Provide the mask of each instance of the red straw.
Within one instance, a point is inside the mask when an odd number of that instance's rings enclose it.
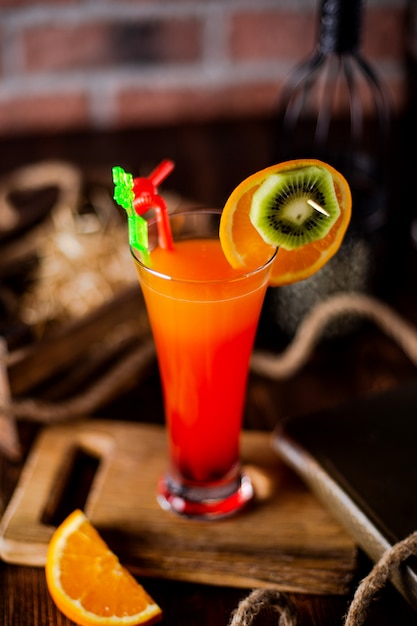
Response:
[[[173,161],[169,160],[162,161],[148,177],[156,188],[162,182],[163,182],[173,170],[175,166]]]
[[[174,168],[174,163],[169,160],[163,160],[147,178],[135,178],[133,181],[133,189],[135,196],[133,203],[134,208],[137,214],[141,215],[154,208],[157,221],[158,237],[158,243],[160,247],[169,250],[174,250],[172,235],[167,208],[163,198],[157,193],[157,187],[171,172]]]

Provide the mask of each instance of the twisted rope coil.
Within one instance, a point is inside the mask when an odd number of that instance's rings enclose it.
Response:
[[[366,621],[371,605],[376,597],[388,581],[392,574],[398,570],[411,557],[417,555],[417,531],[416,531],[384,553],[384,554],[368,575],[362,580],[355,593],[344,622],[344,626],[362,626]],[[257,615],[267,609],[276,611],[278,615],[278,626],[298,626],[298,619],[296,610],[288,595],[276,591],[265,589],[260,589],[252,592],[240,602],[237,608],[232,615],[229,626],[252,626]]]
[[[412,362],[417,366],[417,329],[397,314],[394,310],[377,299],[367,295],[356,293],[341,293],[330,297],[326,300],[316,305],[303,319],[293,340],[282,354],[274,355],[269,353],[255,352],[252,358],[251,367],[254,372],[263,376],[275,379],[286,379],[294,375],[308,360],[314,348],[327,325],[337,317],[343,315],[354,315],[367,318],[374,323],[399,346]]]
[[[298,622],[296,610],[287,595],[274,590],[266,589],[258,589],[251,592],[249,596],[241,601],[232,616],[229,626],[251,626],[259,613],[266,609],[272,609],[278,613],[278,622],[279,626],[297,626]]]

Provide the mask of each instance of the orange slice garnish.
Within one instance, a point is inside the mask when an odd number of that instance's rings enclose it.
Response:
[[[220,227],[220,240],[224,254],[233,267],[251,270],[264,264],[272,256],[274,249],[271,245],[265,242],[250,220],[250,213],[253,194],[268,176],[289,170],[314,165],[325,168],[331,174],[340,211],[340,215],[328,233],[322,238],[292,250],[279,249],[273,264],[270,280],[270,286],[280,286],[304,280],[319,270],[339,249],[350,221],[352,200],[349,186],[342,174],[328,164],[316,159],[298,159],[280,163],[264,169],[250,176],[237,186],[228,199],[222,213]]]
[[[65,616],[81,626],[134,626],[140,624],[153,624],[161,619],[162,611],[132,575],[123,567],[82,511],[77,509],[67,517],[55,531],[48,546],[46,565],[46,577],[48,589],[56,605]]]

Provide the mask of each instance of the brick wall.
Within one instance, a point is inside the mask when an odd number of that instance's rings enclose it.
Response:
[[[0,0],[0,136],[85,129],[117,129],[268,115],[276,99],[281,82],[296,62],[312,50],[316,31],[315,13],[318,0],[42,0]],[[400,111],[405,101],[404,43],[405,39],[405,0],[368,0],[363,31],[363,51],[374,64],[391,92],[395,108]]]

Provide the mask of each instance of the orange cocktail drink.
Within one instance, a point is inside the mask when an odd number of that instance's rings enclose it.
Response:
[[[239,438],[241,430],[250,357],[273,258],[260,267],[246,273],[232,268],[225,258],[219,240],[220,211],[201,209],[171,216],[174,247],[169,251],[158,246],[156,220],[149,222],[149,259],[133,251],[156,346],[162,384],[169,441],[170,465],[160,483],[158,498],[162,506],[190,516],[217,517],[230,514],[251,499],[253,491],[249,478],[243,474],[239,460]]]

